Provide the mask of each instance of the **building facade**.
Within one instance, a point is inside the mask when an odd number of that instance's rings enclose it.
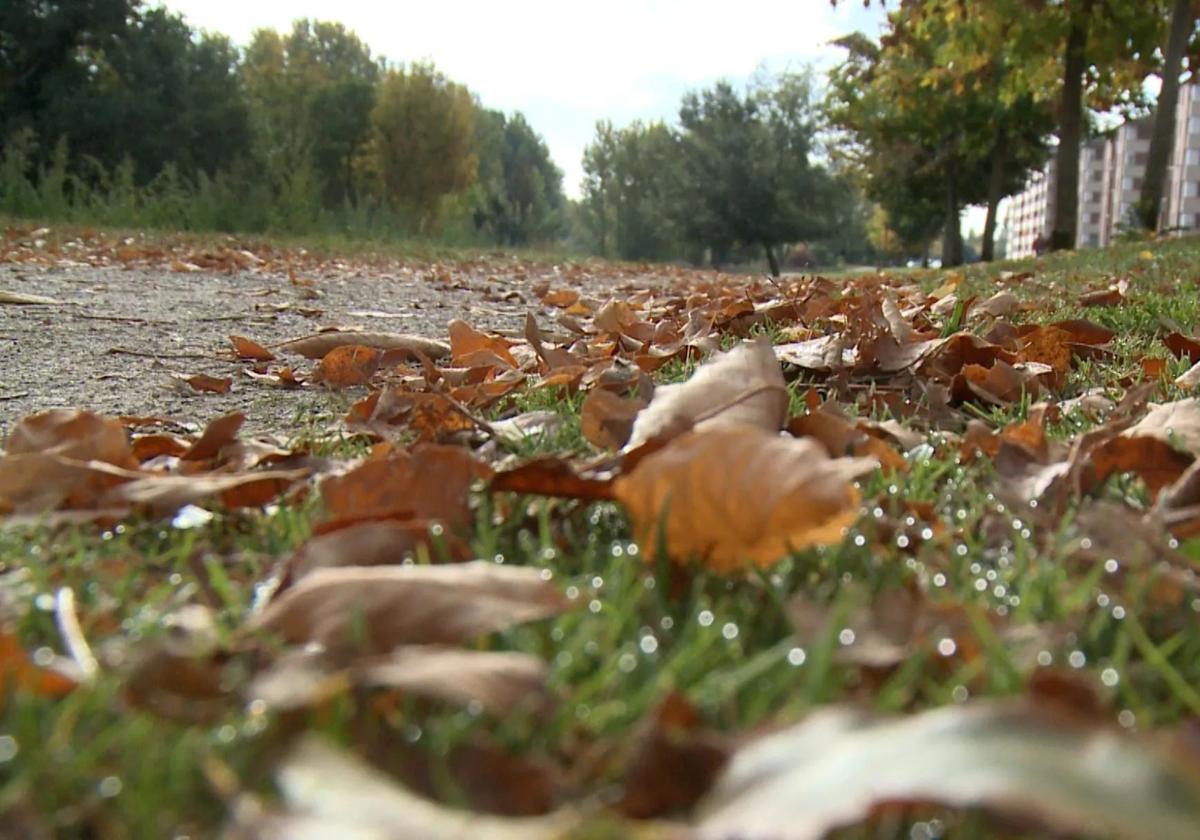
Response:
[[[1076,247],[1108,246],[1131,219],[1130,215],[1139,198],[1150,144],[1152,117],[1126,123],[1081,145]],[[1175,138],[1167,174],[1160,228],[1175,230],[1190,230],[1200,227],[1200,85],[1184,85],[1180,91]],[[1022,192],[1010,198],[1007,213],[1009,259],[1035,255],[1038,243],[1048,241],[1054,214],[1054,161],[1043,171],[1032,174]]]

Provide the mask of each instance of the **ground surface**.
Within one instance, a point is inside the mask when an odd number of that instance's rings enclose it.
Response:
[[[0,253],[0,383],[0,744],[0,837],[708,838],[1195,837],[1200,823],[1200,764],[1190,723],[1200,712],[1200,321],[1200,240],[1154,242],[957,271],[781,279],[503,256],[326,255],[275,244],[16,228]],[[270,346],[335,326],[421,334],[448,344],[444,357],[392,356],[360,341],[307,358],[233,359],[230,334]],[[228,394],[194,391],[171,374],[231,378]]]
[[[8,238],[7,256],[20,262],[0,262],[0,291],[53,298],[53,305],[0,305],[0,347],[6,360],[0,383],[0,434],[6,433],[15,419],[38,410],[85,405],[110,414],[168,416],[194,424],[235,409],[247,412],[249,430],[273,432],[294,423],[298,411],[327,419],[331,405],[342,405],[321,389],[291,394],[283,400],[243,378],[230,352],[229,335],[242,334],[268,344],[306,336],[329,327],[444,337],[449,319],[462,318],[480,328],[520,334],[527,311],[548,315],[531,288],[540,283],[559,281],[569,272],[572,287],[603,296],[622,283],[653,284],[662,280],[653,269],[628,269],[599,278],[589,269],[499,255],[446,262],[387,257],[323,258],[295,252],[283,255],[261,250],[262,258],[250,256],[243,242],[217,240],[121,244],[132,237],[93,238],[26,228]],[[228,394],[199,393],[175,377],[198,374],[235,378]],[[207,256],[218,270],[201,268]]]

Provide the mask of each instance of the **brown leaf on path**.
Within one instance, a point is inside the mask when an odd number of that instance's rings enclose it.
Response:
[[[671,691],[638,727],[632,752],[623,775],[621,796],[615,806],[620,813],[635,819],[651,819],[682,812],[692,807],[711,787],[717,776],[726,765],[732,746],[727,738],[702,729],[697,711],[681,693]]]
[[[580,360],[569,352],[563,349],[545,346],[541,332],[532,313],[527,313],[525,322],[524,335],[537,356],[545,365],[547,370],[551,371],[559,368],[578,366]]]
[[[322,358],[314,372],[314,379],[334,388],[344,388],[367,384],[378,368],[382,352],[376,349],[359,345],[345,345],[333,349]]]
[[[1020,403],[1027,395],[1035,399],[1040,391],[1036,377],[1023,370],[998,359],[989,367],[971,364],[963,367],[959,375],[954,378],[951,389],[954,399],[960,402],[971,402],[980,401],[990,404],[1004,406]]]
[[[760,340],[742,343],[701,365],[686,382],[659,386],[648,406],[637,415],[626,449],[632,449],[652,438],[676,434],[694,427],[699,430],[748,425],[777,432],[786,420],[789,396],[779,363],[769,343]]]
[[[1015,294],[1005,289],[995,294],[972,309],[972,314],[980,314],[998,318],[1006,318],[1022,310],[1022,304]]]
[[[466,563],[440,566],[391,566],[327,568],[314,570],[269,604],[266,609],[249,623],[248,630],[276,633],[292,644],[322,643],[334,659],[389,652],[402,645],[456,644],[515,625],[560,614],[572,605],[536,568],[498,565],[484,560]]]
[[[857,360],[857,352],[851,347],[847,347],[844,338],[839,334],[833,334],[798,342],[777,345],[772,349],[781,362],[795,365],[803,369],[816,372],[829,373],[852,368]]]
[[[1194,757],[1188,757],[1181,747],[1172,752],[1151,738],[1133,736],[1064,710],[1060,704],[979,701],[896,718],[872,718],[859,711],[834,707],[820,710],[793,727],[753,741],[736,753],[711,794],[702,802],[695,832],[701,838],[744,836],[816,840],[836,828],[859,824],[876,808],[889,803],[924,802],[955,808],[984,808],[1064,834],[1181,839],[1192,837],[1200,820],[1200,775]]]
[[[0,305],[62,305],[63,302],[53,298],[39,295],[4,290],[0,289]]]
[[[181,460],[194,461],[203,461],[217,458],[223,449],[237,440],[238,433],[247,418],[243,412],[231,412],[208,423],[200,437],[191,446],[188,450],[179,456]]]
[[[754,426],[738,425],[686,433],[640,461],[632,471],[616,479],[615,494],[630,514],[636,538],[648,559],[655,558],[664,542],[672,560],[685,562],[694,555],[713,571],[728,572],[750,565],[766,566],[795,550],[838,542],[858,514],[858,494],[850,481],[879,467],[876,461],[868,459],[829,459],[820,444],[809,440],[787,438]]]
[[[1116,333],[1111,329],[1086,319],[1069,319],[1050,323],[1047,327],[1067,332],[1071,336],[1072,344],[1100,347],[1111,342]],[[1040,329],[1039,327],[1022,328],[1023,334]]]
[[[78,680],[62,672],[35,664],[16,636],[7,629],[0,628],[0,710],[2,712],[5,698],[11,693],[29,693],[43,697],[61,697],[73,691],[78,686]]]
[[[238,335],[230,335],[229,339],[238,358],[247,360],[262,361],[272,361],[277,357],[262,345],[246,337]]]
[[[452,362],[457,366],[471,366],[463,360],[473,354],[484,352],[492,354],[503,363],[515,369],[520,366],[510,349],[511,343],[502,338],[490,336],[476,330],[469,324],[459,319],[453,319],[448,326]]]
[[[559,289],[557,290],[550,290],[540,298],[545,305],[561,308],[565,308],[569,307],[579,300],[580,295],[578,291],[567,289]]]
[[[474,481],[490,479],[492,470],[463,448],[428,444],[419,446],[411,452],[400,452],[383,458],[369,459],[346,473],[327,477],[318,485],[326,519],[365,517],[438,520],[452,526],[461,526],[470,523],[469,491]]]
[[[119,420],[82,410],[55,409],[26,416],[16,423],[5,441],[5,450],[9,456],[36,453],[47,453],[78,461],[99,461],[125,468],[136,468],[138,461],[134,456],[123,425]]]
[[[131,441],[132,451],[135,458],[141,464],[161,456],[178,457],[184,454],[190,448],[191,444],[181,436],[165,433],[156,433],[135,436]]]
[[[629,441],[636,417],[646,405],[645,401],[623,398],[603,388],[597,387],[590,391],[581,408],[581,427],[583,436],[588,442],[601,449],[620,449]]]
[[[310,359],[321,359],[335,348],[350,345],[363,346],[385,351],[406,351],[415,358],[421,354],[435,360],[450,356],[450,346],[446,343],[410,334],[363,332],[348,330],[334,330],[319,333],[312,336],[291,340],[275,346],[281,352],[298,354]]]
[[[229,393],[233,382],[232,377],[216,377],[205,374],[197,374],[188,376],[181,376],[180,380],[197,392],[222,394]]]

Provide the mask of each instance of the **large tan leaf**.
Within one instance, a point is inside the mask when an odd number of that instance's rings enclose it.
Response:
[[[59,409],[42,412],[24,417],[14,426],[5,443],[5,449],[9,455],[36,453],[51,453],[69,459],[81,461],[95,460],[131,469],[137,465],[123,425],[118,420],[82,410]]]
[[[405,692],[461,704],[479,703],[483,710],[498,716],[509,714],[524,706],[536,707],[546,700],[544,693],[547,668],[542,660],[530,654],[512,651],[479,651],[427,646],[407,646],[394,651],[385,658],[360,665],[356,670],[356,681],[366,686],[398,689]]]
[[[350,331],[337,330],[319,333],[315,335],[285,342],[275,348],[286,353],[298,354],[311,359],[321,359],[335,348],[350,345],[357,345],[383,350],[405,351],[414,355],[421,354],[435,360],[450,355],[449,344],[414,335],[404,334]]]
[[[227,508],[260,507],[273,501],[294,484],[310,475],[307,470],[277,470],[231,474],[224,473],[144,477],[121,484],[107,493],[102,500],[105,506],[116,507],[131,505],[145,507],[156,513],[163,514],[174,512],[185,505],[216,499]]]
[[[270,605],[251,622],[251,628],[275,632],[294,643],[319,642],[335,652],[384,653],[404,644],[447,644],[461,642],[517,624],[559,614],[570,605],[558,589],[535,568],[504,566],[482,561],[446,566],[397,566],[325,568],[312,571]]]
[[[695,555],[714,570],[729,571],[751,563],[765,566],[794,550],[837,542],[856,515],[859,497],[850,480],[879,466],[873,459],[829,458],[821,445],[813,440],[783,437],[753,426],[741,425],[687,433],[639,462],[632,472],[617,479],[614,493],[630,512],[636,537],[648,555],[656,554],[662,538],[672,559],[682,562]]]
[[[653,437],[678,433],[693,427],[704,429],[746,424],[777,432],[786,420],[789,398],[779,364],[769,343],[761,341],[743,343],[701,365],[687,382],[657,387],[649,406],[637,415],[626,449],[633,449]]]
[[[43,452],[31,452],[0,457],[0,515],[19,513],[36,514],[58,509],[83,510],[101,507],[106,493],[120,484],[142,478],[142,473],[122,468],[99,460],[81,461]]]
[[[1169,840],[1195,838],[1200,820],[1200,773],[1193,756],[1166,753],[1149,740],[1124,735],[1109,727],[1069,716],[1064,711],[1022,704],[980,703],[934,710],[909,717],[875,720],[844,708],[820,711],[796,726],[753,742],[737,753],[700,810],[697,833],[702,838],[762,837],[816,840],[835,828],[861,822],[877,807],[890,803],[927,802],[958,808],[987,807],[1022,821],[1031,820],[1057,833]]]

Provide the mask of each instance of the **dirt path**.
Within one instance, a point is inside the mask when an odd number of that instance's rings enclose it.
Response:
[[[538,284],[581,288],[606,296],[621,278],[599,278],[583,272],[499,258],[458,264],[416,263],[329,264],[299,272],[282,270],[278,262],[247,270],[201,271],[175,260],[158,267],[94,266],[83,260],[0,262],[0,291],[53,298],[57,303],[0,306],[0,434],[26,414],[55,407],[84,407],[104,413],[165,416],[196,424],[236,409],[248,413],[248,430],[290,431],[313,417],[328,417],[357,395],[354,391],[334,394],[316,386],[285,392],[251,380],[231,357],[229,335],[239,333],[266,345],[311,334],[326,326],[355,327],[377,332],[406,332],[445,340],[447,321],[459,317],[482,329],[520,331],[527,310],[552,321],[552,311],[543,309],[533,289]],[[176,376],[201,373],[234,379],[228,394],[198,393]]]

